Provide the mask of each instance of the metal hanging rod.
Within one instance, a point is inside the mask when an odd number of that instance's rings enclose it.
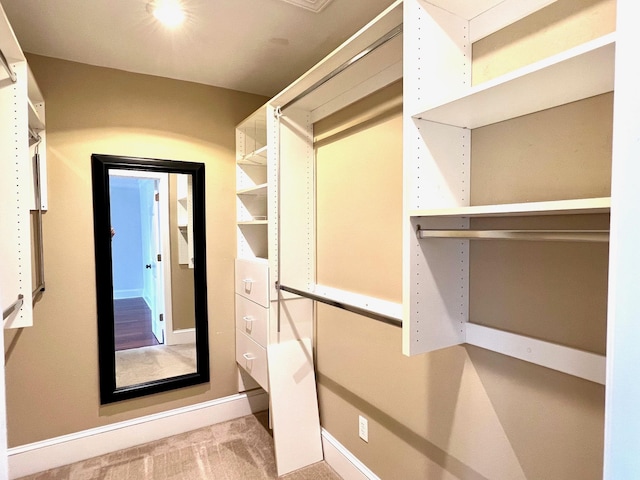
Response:
[[[32,300],[34,301],[39,294],[45,291],[44,251],[43,226],[42,195],[41,189],[42,187],[40,182],[41,178],[41,167],[40,156],[38,152],[38,148],[36,145],[36,151],[34,156],[35,168],[35,177],[36,205],[37,209],[36,210],[38,222],[38,241],[37,239],[38,248],[36,261],[37,263],[38,273],[37,278],[38,284],[32,292]]]
[[[15,72],[13,71],[1,49],[0,50],[0,62],[7,72],[12,82],[15,83],[17,82],[17,76]]]
[[[277,287],[278,290],[284,291],[306,298],[361,315],[384,323],[398,327],[402,327],[402,321],[396,318],[359,307],[341,302],[335,301],[319,295],[278,284]]]
[[[24,298],[22,294],[19,294],[17,300],[5,310],[3,312],[3,321],[7,319],[14,311],[19,310],[22,306],[24,302]]]
[[[609,242],[609,230],[460,230],[422,229],[419,225],[416,232],[419,239],[435,238],[483,239],[521,240],[522,241],[558,241],[581,242]]]
[[[329,73],[311,86],[285,104],[277,108],[278,111],[282,111],[317,89],[363,58],[391,40],[403,32],[403,26],[401,23],[376,41]]]

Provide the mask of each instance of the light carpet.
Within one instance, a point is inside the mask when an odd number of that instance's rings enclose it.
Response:
[[[293,480],[338,480],[342,479],[324,461],[277,478],[272,436],[267,428],[267,412],[257,414],[244,417],[102,456],[26,477],[21,480],[249,480],[280,479]]]
[[[128,386],[181,375],[196,372],[196,351],[195,344],[165,345],[159,345],[116,351],[116,387]]]

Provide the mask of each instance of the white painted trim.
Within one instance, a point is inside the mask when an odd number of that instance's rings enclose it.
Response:
[[[169,345],[185,344],[194,343],[196,342],[195,328],[190,328],[188,329],[183,329],[172,331],[167,330],[166,335],[166,344]]]
[[[329,465],[345,480],[380,480],[380,478],[376,475],[339,442],[339,441],[323,428],[321,432],[325,462]]]
[[[214,400],[82,431],[8,449],[9,478],[14,479],[112,452],[237,418],[268,409],[268,396],[263,392],[249,392],[229,396]]]
[[[606,360],[604,356],[532,338],[471,323],[466,323],[466,343],[559,371],[605,385],[606,373]]]

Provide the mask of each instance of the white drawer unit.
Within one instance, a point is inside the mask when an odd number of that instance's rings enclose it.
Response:
[[[240,330],[236,330],[236,360],[240,367],[241,367],[251,375],[265,391],[268,391],[267,360],[267,352],[265,348],[261,346]]]
[[[236,326],[237,330],[245,334],[262,346],[267,347],[268,331],[269,309],[262,306],[240,295],[236,295]]]
[[[235,292],[240,295],[266,308],[269,308],[269,268],[267,264],[258,260],[254,260],[236,259],[235,268]]]

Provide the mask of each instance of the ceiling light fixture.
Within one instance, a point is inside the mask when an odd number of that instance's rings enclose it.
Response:
[[[180,0],[155,0],[148,3],[147,8],[161,23],[170,28],[174,28],[181,24],[185,19],[185,14]]]

